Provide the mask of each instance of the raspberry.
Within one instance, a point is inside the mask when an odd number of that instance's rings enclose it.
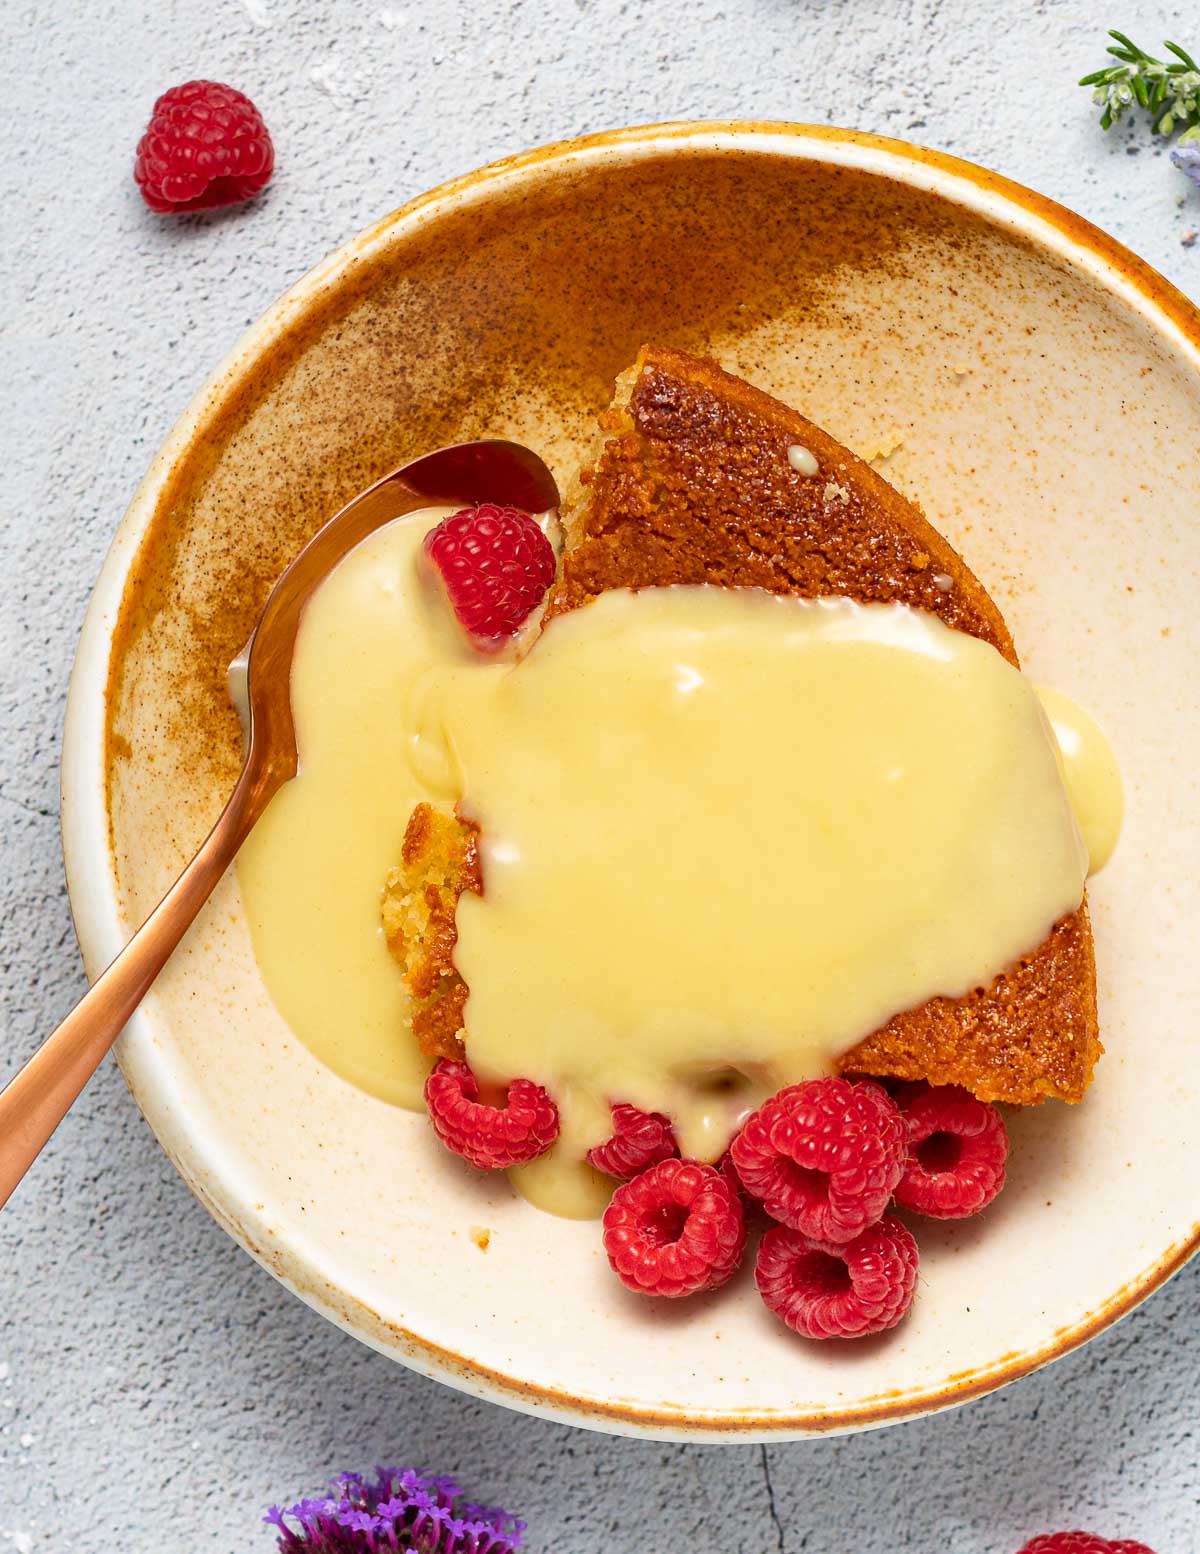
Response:
[[[425,1099],[436,1134],[447,1148],[481,1169],[502,1169],[534,1159],[548,1149],[559,1133],[559,1116],[554,1102],[544,1089],[527,1079],[514,1079],[508,1086],[506,1107],[495,1107],[478,1101],[479,1083],[467,1064],[443,1059],[435,1067],[425,1085]]]
[[[164,213],[212,208],[251,199],[267,185],[274,167],[274,151],[270,136],[257,109],[243,93],[219,83],[197,79],[172,88],[157,99],[149,124],[138,144],[134,175],[146,204],[154,211]]]
[[[909,1157],[894,1196],[899,1205],[933,1217],[945,1219],[964,1218],[977,1213],[997,1196],[1004,1184],[1008,1141],[1004,1122],[996,1109],[957,1086],[930,1086],[923,1081],[902,1087],[895,1097],[908,1129]]]
[[[794,1229],[776,1225],[763,1236],[758,1253],[754,1280],[767,1307],[798,1334],[815,1339],[861,1337],[895,1327],[911,1305],[917,1277],[918,1253],[913,1235],[896,1220],[888,1216],[847,1244],[822,1243]]]
[[[743,1201],[743,1210],[757,1209],[761,1206],[747,1194],[734,1165],[732,1158],[731,1148],[727,1148],[715,1163],[715,1168],[725,1179]]]
[[[627,1288],[643,1293],[674,1298],[714,1289],[730,1278],[741,1260],[746,1238],[742,1209],[737,1193],[715,1168],[691,1160],[665,1159],[616,1189],[603,1218],[603,1243],[611,1265]]]
[[[773,1218],[821,1242],[847,1243],[880,1218],[904,1169],[907,1149],[905,1127],[898,1111],[882,1088],[870,1082],[852,1084],[839,1076],[799,1083],[782,1090],[750,1116],[730,1147],[734,1165],[743,1184]]]
[[[473,509],[465,509],[442,521],[426,536],[425,551],[439,574],[456,617],[477,648],[490,652],[515,633],[540,601],[554,576],[555,560],[551,545],[533,518],[515,509],[486,504]]]
[[[629,1103],[616,1103],[611,1108],[613,1134],[607,1141],[588,1152],[588,1160],[598,1171],[623,1179],[631,1178],[658,1162],[678,1155],[678,1147],[669,1119],[660,1113],[647,1113]]]
[[[1018,1554],[1153,1554],[1152,1550],[1142,1543],[1130,1540],[1108,1540],[1087,1532],[1075,1531],[1041,1535],[1024,1545]]]

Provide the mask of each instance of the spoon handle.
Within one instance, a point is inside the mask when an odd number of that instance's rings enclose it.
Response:
[[[116,1039],[206,901],[283,779],[259,764],[251,753],[227,804],[204,843],[159,905],[70,1013],[0,1093],[0,1209],[4,1205]]]

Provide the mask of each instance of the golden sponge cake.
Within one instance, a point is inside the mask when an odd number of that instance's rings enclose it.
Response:
[[[684,584],[752,587],[807,597],[842,595],[863,602],[898,602],[934,613],[948,626],[989,642],[1014,665],[1018,658],[1000,611],[962,560],[913,505],[856,456],[798,413],[705,360],[662,347],[647,347],[619,382],[614,404],[600,417],[600,441],[563,507],[565,547],[544,618],[583,606],[606,590]],[[983,1099],[1029,1104],[1051,1096],[1075,1103],[1085,1091],[1099,1053],[1092,937],[1085,902],[1054,926],[1044,943],[985,987],[959,999],[938,998],[896,1016],[842,1057],[843,1073],[960,1084]],[[466,989],[453,968],[453,907],[462,889],[482,889],[473,831],[425,804],[414,813],[405,839],[403,867],[390,876],[383,903],[388,936],[417,1002],[414,1031],[427,1052],[459,1056]]]

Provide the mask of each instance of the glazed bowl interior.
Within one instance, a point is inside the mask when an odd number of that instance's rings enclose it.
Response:
[[[491,434],[527,441],[567,478],[619,373],[646,340],[706,353],[826,426],[921,504],[1000,602],[1029,672],[1088,705],[1112,736],[1128,785],[1125,836],[1092,892],[1106,1057],[1084,1106],[1047,1105],[1013,1117],[1011,1185],[978,1222],[921,1226],[922,1280],[913,1315],[889,1338],[825,1348],[791,1339],[758,1302],[751,1280],[679,1305],[638,1300],[609,1275],[595,1224],[552,1219],[442,1154],[423,1119],[356,1092],[294,1040],[264,992],[231,874],[131,1025],[118,1054],[135,1095],[184,1177],[229,1232],[297,1293],[364,1339],[423,1371],[497,1400],[595,1427],[660,1435],[739,1439],[859,1427],[940,1407],[1004,1382],[1086,1338],[1155,1287],[1195,1244],[1193,1153],[1197,890],[1196,580],[1200,499],[1200,323],[1183,299],[1108,240],[1052,205],[963,164],[861,136],[781,126],[680,126],[614,135],[534,154],[447,187],[382,222],[321,265],[251,331],[176,427],[129,510],[97,590],[72,684],[63,817],[73,905],[88,966],[94,973],[149,910],[210,826],[234,779],[242,746],[224,678],[279,570],[326,516],[385,471],[434,445]]]

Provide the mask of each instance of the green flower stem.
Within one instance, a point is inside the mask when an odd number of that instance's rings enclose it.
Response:
[[[1164,61],[1148,54],[1123,33],[1113,30],[1107,52],[1119,62],[1086,75],[1079,84],[1092,87],[1093,101],[1101,107],[1100,127],[1107,130],[1136,104],[1151,114],[1153,131],[1168,138],[1180,130],[1190,135],[1200,127],[1200,64],[1180,46],[1168,40],[1163,47],[1173,58]]]

